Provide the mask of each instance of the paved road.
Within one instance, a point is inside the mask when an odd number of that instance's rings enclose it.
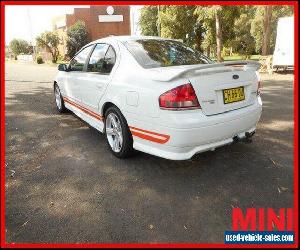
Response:
[[[231,229],[231,215],[232,207],[271,207],[276,208],[293,206],[293,75],[263,75],[263,94],[264,108],[261,120],[253,143],[226,146],[215,151],[200,154],[188,161],[171,161],[140,153],[133,158],[125,160],[119,160],[111,155],[106,145],[104,136],[71,114],[60,115],[56,112],[52,90],[52,79],[55,73],[55,68],[47,66],[6,63],[6,211],[7,242],[100,242],[223,242],[223,232]]]

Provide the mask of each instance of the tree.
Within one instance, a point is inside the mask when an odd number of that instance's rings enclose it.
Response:
[[[176,39],[180,39],[185,41],[188,35],[189,35],[193,32],[195,24],[197,20],[196,16],[194,16],[195,6],[178,6],[173,5],[169,6],[164,6],[159,13],[159,17],[161,26],[161,37]]]
[[[272,6],[272,13],[270,23],[269,21],[270,34],[269,38],[264,41],[269,44],[269,49],[268,54],[272,54],[275,48],[276,32],[278,20],[281,17],[289,16],[293,15],[294,11],[292,6]],[[265,7],[263,6],[259,6],[255,8],[255,13],[253,18],[251,22],[251,35],[254,37],[255,41],[255,49],[257,53],[262,53],[262,47],[265,35],[264,30],[264,19]]]
[[[142,31],[142,35],[159,36],[167,38],[180,39],[189,45],[193,46],[197,49],[200,49],[201,41],[201,35],[202,27],[197,24],[197,18],[194,14],[195,6],[177,6],[171,5],[169,6],[165,5],[163,6],[146,6],[142,8],[139,23]]]
[[[9,44],[9,46],[12,52],[15,57],[20,54],[25,54],[30,53],[30,46],[28,42],[22,39],[13,39]]]
[[[264,11],[263,28],[263,34],[264,34],[262,46],[262,55],[264,56],[269,54],[270,46],[270,42],[271,28],[270,24],[272,16],[272,6],[270,5],[264,7]]]
[[[255,52],[255,42],[254,37],[251,35],[250,31],[251,27],[251,18],[246,14],[241,14],[239,18],[235,21],[234,27],[235,37],[233,41],[232,39],[232,46],[234,50],[240,54],[245,56],[245,58],[247,58]]]
[[[52,57],[52,62],[55,63],[57,62],[58,56],[59,54],[58,47],[60,40],[58,35],[56,32],[52,32],[46,31],[36,38],[37,46],[42,48],[46,48],[47,51],[51,53]]]
[[[208,6],[210,7],[197,6],[194,13],[198,16],[198,20],[202,25],[205,31],[205,34],[203,40],[203,46],[205,50],[209,53],[211,48],[216,48],[217,60],[222,61],[222,57],[221,53],[224,45],[227,45],[234,37],[234,33],[233,29],[235,20],[239,15],[239,8],[236,6]]]
[[[218,62],[223,61],[222,55],[221,54],[223,46],[222,31],[222,23],[220,15],[220,9],[216,9],[215,11],[216,27],[216,34],[217,52],[217,58]]]
[[[89,42],[89,38],[87,29],[84,22],[82,21],[77,21],[74,25],[70,26],[67,31],[67,53],[70,58],[74,56],[81,48]]]
[[[139,23],[141,30],[141,34],[147,36],[158,36],[158,25],[157,27],[158,19],[158,7],[156,6],[145,6],[141,9]]]
[[[194,48],[194,49],[198,51],[203,52],[203,49],[201,45],[202,45],[203,41],[203,35],[205,31],[200,23],[196,20],[196,22],[194,26],[192,31],[191,32],[187,34],[187,38],[185,39],[185,43],[190,46]]]
[[[251,55],[255,53],[255,40],[250,31],[251,29],[251,24],[255,14],[256,8],[255,6],[241,6],[239,7],[240,15],[235,19],[234,28],[234,38],[232,41],[231,45],[233,49],[233,51],[237,52],[247,58]]]
[[[289,16],[293,15],[293,6],[220,6],[176,6],[168,5],[166,6],[149,6],[145,6],[141,12],[140,24],[143,35],[158,35],[158,26],[162,37],[181,39],[188,45],[200,50],[206,51],[207,56],[212,54],[217,56],[218,61],[222,61],[222,56],[225,51],[234,51],[246,56],[248,56],[253,53],[261,53],[264,46],[263,54],[269,54],[273,52],[275,45],[277,23],[280,17]]]

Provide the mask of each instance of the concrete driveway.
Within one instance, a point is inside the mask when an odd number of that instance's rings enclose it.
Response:
[[[224,230],[231,230],[231,212],[233,207],[270,207],[274,208],[293,207],[293,90],[293,74],[285,74],[263,75],[263,91],[262,96],[264,104],[263,114],[252,144],[243,143],[222,147],[213,152],[202,153],[187,161],[170,161],[139,152],[135,157],[125,160],[120,160],[111,155],[106,145],[104,136],[70,113],[61,115],[55,109],[52,86],[52,80],[56,72],[56,67],[6,62],[6,68],[6,229],[7,242],[71,243],[166,242],[218,242],[223,243]]]

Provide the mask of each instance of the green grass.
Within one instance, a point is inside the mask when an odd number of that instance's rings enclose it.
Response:
[[[225,61],[230,61],[241,60],[245,60],[245,57],[240,55],[235,55],[233,56],[229,56],[224,58]],[[260,56],[261,55],[251,55],[249,59],[252,60],[259,60]]]
[[[235,55],[231,56],[227,56],[223,58],[225,62],[226,61],[233,61],[242,60],[246,60],[244,56],[240,55]],[[258,61],[261,56],[262,55],[251,55],[250,58],[246,59],[249,60],[254,60]],[[212,58],[212,59],[216,61],[216,58]]]

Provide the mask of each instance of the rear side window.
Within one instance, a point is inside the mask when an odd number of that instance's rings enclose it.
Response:
[[[87,71],[92,72],[98,72],[104,74],[109,74],[111,71],[115,63],[116,57],[116,55],[113,49],[110,45],[104,44],[97,44],[91,56],[88,64]]]
[[[79,52],[70,62],[69,66],[69,70],[74,71],[83,71],[85,63],[89,54],[91,50],[92,46],[88,46]]]
[[[97,44],[92,53],[88,64],[87,71],[92,72],[101,72],[103,67],[104,60],[105,54],[107,50],[108,46],[107,44]]]
[[[103,72],[104,73],[109,74],[111,71],[115,63],[116,59],[116,54],[113,48],[111,47],[113,46],[109,46],[108,50],[107,51],[104,59]]]
[[[131,53],[140,65],[145,68],[151,68],[173,66],[186,65],[203,64],[208,64],[214,62],[199,52],[194,50],[180,42],[172,40],[146,39],[140,39],[138,40],[127,41],[122,42]]]

